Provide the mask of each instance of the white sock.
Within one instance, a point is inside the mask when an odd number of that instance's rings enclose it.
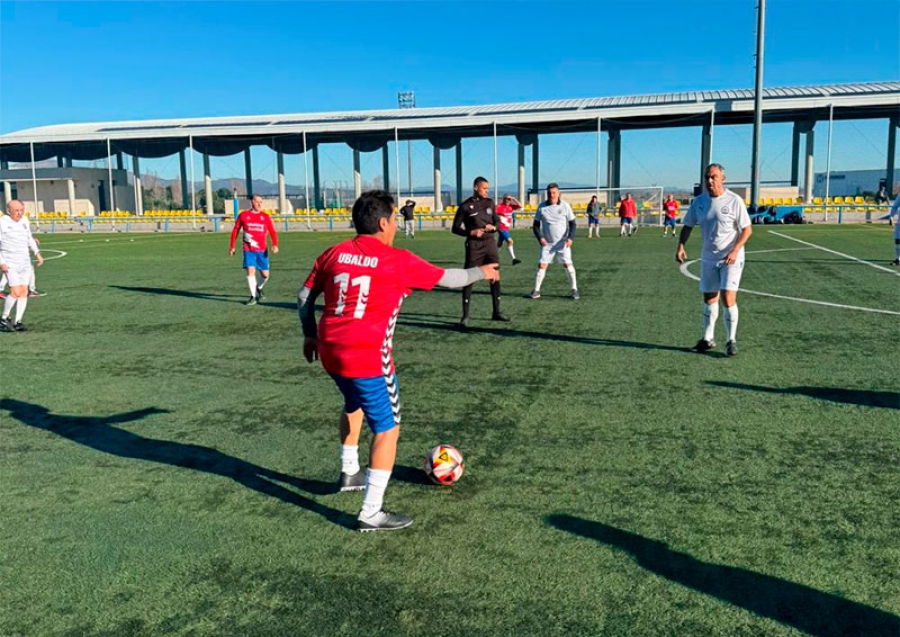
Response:
[[[358,454],[358,445],[341,445],[341,456],[342,472],[349,475],[354,475],[359,472],[360,468]]]
[[[546,269],[538,268],[536,275],[534,287],[534,291],[539,292],[541,288],[542,283],[546,275]]]
[[[512,259],[516,259],[514,249],[512,244],[508,244],[508,250],[510,255]]]
[[[257,288],[258,290],[262,290],[267,283],[269,279],[269,277],[262,277],[260,282],[258,284]]]
[[[19,298],[16,305],[15,323],[19,323],[22,319],[27,305],[27,296]]]
[[[7,274],[4,272],[0,278],[0,291],[1,291],[5,288],[7,281]]]
[[[33,266],[32,268],[29,283],[29,288],[30,292],[34,292],[35,290],[35,272]]]
[[[577,286],[576,273],[574,266],[572,264],[568,264],[565,268],[568,280],[569,280],[572,290],[577,290]]]
[[[703,316],[703,324],[704,332],[703,339],[710,342],[714,340],[715,325],[719,314],[719,307],[718,302],[711,304],[704,303]]]
[[[620,235],[624,235],[626,231],[626,224],[621,224],[620,227]]]
[[[377,470],[369,468],[367,471],[367,483],[360,517],[370,517],[382,510],[384,495],[391,475],[391,471]]]
[[[737,305],[736,304],[731,307],[725,306],[723,316],[728,341],[732,341],[736,340],[736,332],[738,323],[739,313]]]
[[[250,295],[255,297],[257,293],[257,280],[255,275],[252,276],[248,275],[247,280],[250,291]]]
[[[4,319],[8,318],[12,310],[13,306],[16,302],[16,298],[12,297],[10,293],[5,299],[1,317]]]

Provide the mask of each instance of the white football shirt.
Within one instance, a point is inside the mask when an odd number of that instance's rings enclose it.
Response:
[[[568,236],[569,222],[576,218],[569,204],[561,199],[558,204],[550,204],[545,201],[539,205],[534,220],[540,223],[542,237],[552,246],[565,243]]]
[[[723,259],[733,248],[742,230],[752,224],[743,200],[733,192],[727,189],[718,197],[711,197],[708,193],[704,193],[695,198],[683,220],[683,224],[689,227],[700,226],[702,237],[701,259],[715,261]],[[739,256],[743,257],[743,247]]]
[[[23,215],[17,223],[8,215],[2,215],[0,219],[0,263],[19,267],[30,265],[29,249],[36,254],[39,250],[31,232],[28,218]]]

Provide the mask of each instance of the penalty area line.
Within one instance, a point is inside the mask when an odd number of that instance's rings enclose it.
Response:
[[[868,261],[815,244],[798,239],[781,233],[776,231],[769,231],[769,233],[780,237],[786,239],[817,249],[861,263],[896,276],[900,276],[900,272]]]

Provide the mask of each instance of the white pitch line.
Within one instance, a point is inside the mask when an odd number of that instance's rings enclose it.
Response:
[[[900,312],[881,309],[847,305],[780,295],[756,291],[743,288],[739,288],[739,292],[760,296],[823,306],[867,312],[894,315],[900,316]],[[687,270],[689,266],[700,261],[700,258],[683,263],[680,267],[682,274],[691,279],[699,282],[699,277],[694,275]],[[768,251],[757,251],[760,252],[770,252],[775,250]]]
[[[59,250],[49,249],[44,249],[40,251],[43,258],[44,261],[61,258],[67,256],[67,252]],[[58,253],[54,256],[43,256],[46,252],[51,252]]]
[[[822,246],[804,241],[775,231],[769,231],[769,233],[804,245],[830,253],[858,262],[889,273],[896,276],[900,276],[900,272],[896,270],[881,266],[850,255],[826,248]]]

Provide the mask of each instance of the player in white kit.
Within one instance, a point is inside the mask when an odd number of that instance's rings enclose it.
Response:
[[[721,292],[724,304],[724,320],[727,333],[726,353],[729,357],[737,355],[736,334],[738,319],[737,296],[744,264],[744,246],[752,233],[751,222],[742,198],[724,187],[725,171],[721,165],[713,163],[707,169],[705,178],[708,191],[695,198],[683,220],[683,225],[676,254],[676,261],[681,264],[687,259],[685,245],[695,226],[700,226],[702,237],[700,287],[704,299],[703,318],[703,336],[692,349],[700,354],[715,348],[714,332],[719,310],[718,305]]]
[[[541,203],[534,218],[533,231],[541,246],[541,252],[533,290],[528,298],[539,299],[541,287],[547,268],[555,257],[564,266],[571,288],[570,298],[578,300],[580,296],[577,287],[576,274],[571,255],[571,246],[575,235],[576,227],[575,216],[569,204],[561,199],[557,183],[550,183],[547,188],[547,200]]]
[[[0,316],[0,332],[27,331],[22,319],[27,305],[29,292],[28,286],[32,276],[32,268],[29,251],[33,253],[38,266],[42,265],[43,260],[32,234],[28,220],[24,216],[24,204],[18,200],[11,200],[7,206],[7,215],[0,218],[0,270],[7,275],[10,292],[4,300],[2,312]],[[9,319],[14,306],[16,311],[14,322]]]

